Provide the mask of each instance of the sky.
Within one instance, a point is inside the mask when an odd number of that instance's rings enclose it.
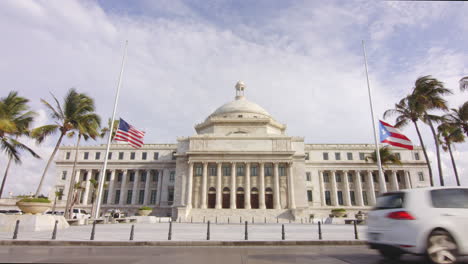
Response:
[[[39,99],[52,100],[52,93],[60,99],[73,87],[95,99],[98,113],[106,120],[112,113],[114,97],[126,39],[129,45],[117,115],[146,132],[145,143],[176,143],[178,137],[195,135],[194,125],[200,123],[218,107],[234,98],[234,84],[241,79],[246,85],[246,98],[262,106],[279,122],[287,125],[287,135],[304,137],[306,143],[373,143],[373,136],[367,91],[362,44],[364,39],[368,57],[370,81],[373,93],[376,117],[382,118],[383,113],[410,92],[418,76],[433,75],[454,92],[447,99],[450,107],[458,107],[468,99],[468,92],[459,92],[458,79],[468,75],[468,54],[465,47],[468,42],[468,2],[379,1],[285,1],[275,0],[243,1],[225,0],[203,1],[199,0],[59,1],[1,0],[0,5],[0,55],[1,98],[13,90],[30,99],[31,108],[38,113],[34,127],[53,122]],[[24,153],[22,165],[12,165],[5,193],[24,194],[34,191],[58,137],[52,135],[41,146],[28,139],[22,139],[41,155],[41,160]],[[468,185],[468,143],[456,144],[454,154],[463,185]],[[421,124],[425,144],[428,148],[435,177],[438,184],[434,143],[428,126]],[[448,153],[442,152],[444,175],[449,186],[455,183]],[[49,170],[43,193],[49,193],[55,180],[55,166]],[[409,125],[401,130],[418,146],[419,142],[413,126]],[[7,160],[3,151],[0,155],[0,174],[4,172]],[[74,139],[65,139],[63,145],[73,145]],[[103,140],[84,144],[103,144]]]

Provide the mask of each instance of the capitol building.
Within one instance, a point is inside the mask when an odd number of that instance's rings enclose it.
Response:
[[[104,176],[105,181],[101,212],[111,209],[119,209],[129,215],[135,214],[140,206],[153,207],[153,216],[171,216],[174,220],[197,221],[214,218],[224,221],[228,218],[262,219],[279,219],[294,220],[299,218],[326,217],[336,208],[344,208],[351,217],[357,212],[369,210],[375,203],[379,190],[377,166],[365,158],[376,149],[373,144],[305,144],[304,137],[288,135],[284,124],[279,122],[259,105],[248,100],[244,94],[245,86],[241,81],[235,85],[235,99],[219,107],[201,123],[195,126],[196,135],[178,138],[176,144],[146,144],[137,150],[123,144],[112,144],[109,155],[108,168],[105,174],[101,173],[106,145],[79,147],[75,173],[76,183],[80,184],[79,198],[75,207],[91,211],[91,206],[95,199],[95,188],[91,180]],[[429,175],[420,146],[411,150],[391,148],[401,158],[402,165],[387,164],[384,168],[387,191],[429,186]],[[75,146],[61,146],[56,161],[56,176],[55,191],[63,190],[64,194],[58,205],[63,208],[70,184],[75,151]]]

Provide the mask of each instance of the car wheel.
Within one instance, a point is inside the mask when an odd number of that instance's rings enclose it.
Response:
[[[431,233],[428,239],[426,253],[428,259],[431,263],[442,264],[450,264],[455,263],[458,255],[458,247],[456,243],[452,237],[448,232],[441,230],[436,230]]]
[[[379,249],[380,254],[384,257],[391,260],[397,260],[401,257],[402,253],[396,250],[386,249]]]

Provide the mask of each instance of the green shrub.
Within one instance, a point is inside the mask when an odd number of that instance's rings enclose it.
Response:
[[[333,209],[331,210],[332,214],[334,212],[345,212],[347,211],[343,208],[339,208],[335,209]]]
[[[152,210],[152,208],[147,206],[142,206],[144,207],[140,207],[139,210]]]
[[[47,198],[24,198],[19,201],[19,202],[23,202],[38,203],[51,203],[51,201]]]

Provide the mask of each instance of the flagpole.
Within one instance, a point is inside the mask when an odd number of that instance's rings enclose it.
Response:
[[[377,138],[377,132],[375,122],[375,116],[373,110],[372,92],[371,91],[369,77],[368,70],[367,59],[364,40],[362,40],[363,51],[364,55],[364,59],[366,75],[368,91],[368,95],[369,99],[371,114],[372,124],[374,135],[374,139],[376,151],[378,169],[379,173],[379,189],[381,194],[386,192],[387,190],[382,168],[381,164],[381,160],[379,146]]]
[[[100,209],[102,193],[103,188],[106,175],[108,156],[110,148],[112,138],[112,134],[114,127],[114,123],[118,102],[121,85],[127,52],[128,40],[125,43],[125,48],[118,82],[117,89],[115,97],[114,105],[108,138],[107,143],[106,152],[104,158],[104,163],[101,171],[101,175],[99,178],[99,183],[97,196],[94,208],[92,215],[94,218],[98,218]]]

